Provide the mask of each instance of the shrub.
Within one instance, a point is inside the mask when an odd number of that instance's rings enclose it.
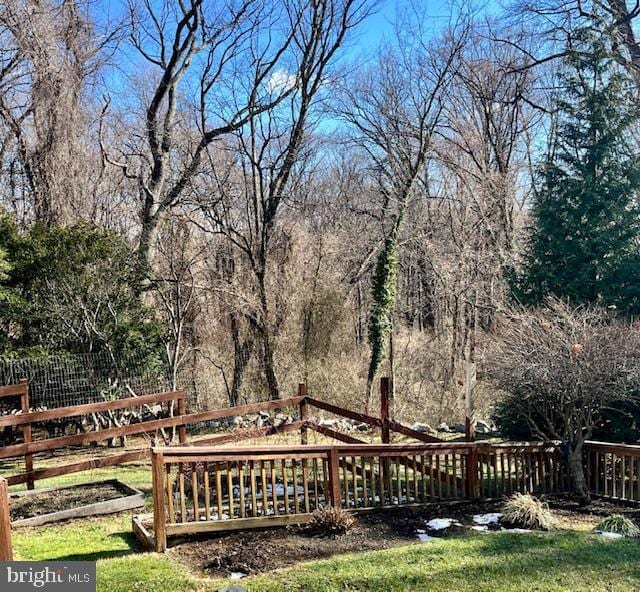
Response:
[[[508,411],[507,423],[525,423],[538,440],[562,442],[573,483],[573,491],[585,505],[590,502],[590,494],[584,473],[583,447],[586,440],[590,439],[609,408],[633,407],[640,392],[640,330],[628,320],[614,317],[611,311],[594,306],[576,306],[564,301],[549,298],[544,306],[534,309],[514,308],[499,320],[501,326],[496,331],[499,336],[489,354],[486,366],[491,382],[506,394],[500,408]],[[504,429],[505,422],[499,422]]]
[[[527,494],[516,493],[503,505],[503,522],[519,527],[524,528],[547,530],[554,530],[557,526],[557,520],[553,515],[547,504],[532,496]]]
[[[640,537],[640,528],[629,518],[621,515],[615,514],[604,519],[596,526],[595,530],[605,532],[620,534],[629,537]]]
[[[316,532],[326,535],[340,535],[345,533],[352,529],[356,524],[357,520],[353,515],[346,511],[329,506],[315,510],[312,515],[309,525],[310,529]]]

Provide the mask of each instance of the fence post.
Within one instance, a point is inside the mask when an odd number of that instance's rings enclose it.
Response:
[[[13,557],[10,515],[8,497],[8,490],[7,481],[0,477],[0,561],[12,561]]]
[[[381,377],[380,382],[381,408],[382,436],[382,443],[386,444],[390,443],[390,430],[389,426],[390,410],[390,377]]]
[[[390,377],[380,377],[380,395],[381,411],[380,411],[382,427],[381,428],[381,438],[383,444],[389,444],[391,439],[391,434],[389,425],[390,411]],[[381,459],[382,478],[384,483],[388,483],[390,472],[390,460],[387,456]]]
[[[26,414],[30,412],[29,392],[28,381],[27,379],[22,379],[18,382],[24,387],[24,392],[20,395],[21,409],[22,413]],[[22,426],[23,441],[26,445],[32,442],[32,427],[30,423]],[[33,471],[33,454],[27,453],[25,456],[25,468],[27,473],[31,474]],[[32,490],[36,487],[33,479],[29,478],[27,482],[27,489]]]
[[[164,472],[163,455],[152,450],[152,476],[153,498],[153,515],[155,546],[155,550],[160,553],[165,551],[167,546],[166,535],[166,518],[164,498]]]
[[[308,420],[308,404],[305,398],[299,405],[300,411],[300,419],[305,422]],[[308,429],[306,424],[301,427],[301,444],[304,445],[308,444]],[[299,383],[298,388],[298,396],[307,397],[307,387],[305,383]]]
[[[471,499],[476,499],[480,497],[480,493],[478,477],[478,455],[477,444],[472,444],[469,449],[469,453],[467,457],[466,471],[467,487],[468,494]]]
[[[336,447],[331,447],[329,453],[329,482],[330,494],[332,506],[338,510],[341,510],[341,492],[340,481],[339,460],[339,456]]]
[[[186,409],[185,396],[184,389],[180,389],[178,392],[180,395],[178,399],[178,413],[180,417],[186,415]],[[187,432],[185,424],[179,426],[178,430],[179,436],[179,440],[180,444],[187,444]]]

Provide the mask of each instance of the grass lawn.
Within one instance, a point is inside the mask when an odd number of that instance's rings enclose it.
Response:
[[[244,579],[241,584],[250,591],[301,591],[310,592],[423,590],[433,592],[469,591],[514,592],[610,592],[640,590],[640,542],[632,540],[604,540],[593,534],[581,532],[563,532],[550,534],[473,534],[383,551],[349,555],[309,563],[267,575]],[[209,579],[190,572],[173,560],[170,553],[163,555],[136,553],[128,515],[76,521],[35,529],[17,529],[13,536],[17,559],[41,559],[98,560],[98,591],[103,592],[124,592],[144,590],[151,592],[216,591],[230,582]]]
[[[348,555],[307,563],[266,575],[243,579],[240,584],[250,591],[303,591],[307,592],[358,591],[507,592],[617,592],[640,591],[640,540],[605,540],[589,532],[568,531],[548,534],[477,533],[382,551]],[[98,560],[98,592],[214,592],[230,584],[229,580],[214,580],[192,572],[177,562],[169,551],[166,555],[138,552],[132,533],[130,514],[71,521],[32,529],[16,528],[13,536],[16,559],[37,559]],[[150,471],[147,465],[133,465],[99,470],[40,483],[41,487],[117,477],[148,492],[150,488]]]

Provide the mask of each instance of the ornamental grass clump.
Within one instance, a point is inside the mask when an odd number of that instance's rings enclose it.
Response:
[[[309,528],[316,533],[328,536],[334,536],[344,534],[353,528],[357,523],[357,519],[351,514],[341,509],[334,508],[333,506],[328,506],[315,510],[312,515],[309,524]]]
[[[547,504],[528,494],[515,493],[510,499],[505,502],[502,512],[502,522],[506,524],[521,528],[544,530],[553,530],[557,528],[558,524],[557,520],[549,508]]]
[[[618,514],[614,514],[604,519],[596,526],[595,530],[601,532],[605,532],[619,534],[627,537],[636,538],[640,536],[640,529],[634,521],[627,517]]]

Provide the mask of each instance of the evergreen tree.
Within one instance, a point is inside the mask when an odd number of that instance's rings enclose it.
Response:
[[[551,294],[578,302],[592,302],[614,307],[628,313],[640,312],[640,268],[638,200],[640,185],[640,164],[630,141],[630,135],[638,121],[638,111],[633,82],[624,74],[606,44],[606,38],[586,29],[580,32],[560,77],[563,94],[556,100],[557,116],[555,139],[540,173],[539,190],[535,193],[532,211],[532,224],[523,275],[516,292],[522,301],[535,303]]]

